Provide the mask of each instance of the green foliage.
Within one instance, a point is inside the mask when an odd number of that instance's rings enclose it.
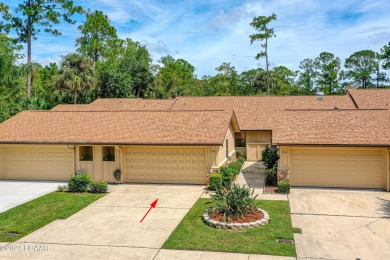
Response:
[[[88,187],[88,191],[91,193],[106,193],[108,188],[108,186],[107,182],[101,181],[97,181],[99,182],[94,182],[90,183]]]
[[[314,59],[314,66],[316,70],[317,76],[317,83],[319,90],[324,92],[324,94],[336,94],[340,92],[338,79],[340,70],[341,64],[340,58],[331,53],[326,52],[322,52],[319,56]]]
[[[71,177],[69,180],[68,185],[68,191],[71,192],[76,192],[78,193],[85,192],[88,190],[88,186],[91,182],[90,176],[86,173],[82,173]]]
[[[163,249],[189,250],[222,252],[271,255],[288,256],[297,256],[294,244],[286,244],[278,243],[277,239],[283,238],[288,239],[294,239],[293,230],[291,224],[290,209],[288,201],[274,200],[256,200],[255,204],[257,208],[265,209],[269,214],[272,219],[271,223],[260,228],[252,228],[240,231],[217,229],[211,227],[203,222],[202,216],[207,209],[210,208],[211,200],[200,198],[187,213],[183,219],[162,246]]]
[[[250,24],[258,33],[253,34],[249,36],[250,38],[250,42],[251,44],[256,41],[261,41],[261,42],[265,41],[265,43],[261,44],[261,45],[264,50],[258,53],[255,57],[257,60],[263,57],[267,58],[266,59],[265,64],[266,62],[266,76],[267,90],[267,94],[271,93],[270,92],[270,76],[269,72],[268,49],[268,39],[270,39],[276,36],[274,32],[274,28],[269,28],[268,26],[271,22],[276,20],[277,19],[277,15],[273,13],[271,16],[265,17],[267,16],[262,16],[254,17],[251,23]]]
[[[243,152],[240,150],[236,150],[236,156],[243,156]]]
[[[318,88],[316,86],[316,82],[315,80],[317,76],[317,72],[316,72],[313,59],[304,59],[304,60],[300,62],[299,68],[301,69],[301,73],[299,75],[298,84],[300,88],[300,94],[307,95],[312,95],[317,93],[318,92]]]
[[[367,88],[371,86],[373,79],[371,75],[376,73],[376,71],[379,66],[378,62],[376,59],[376,52],[369,50],[363,50],[354,53],[349,57],[345,61],[344,66],[348,69],[345,73],[345,78],[352,79],[355,86],[363,88]]]
[[[243,160],[238,160],[235,162],[231,162],[233,163],[228,164],[228,166],[221,166],[219,170],[220,170],[220,174],[222,175],[222,186],[226,188],[226,189],[230,189],[232,184],[235,179],[235,178],[239,173],[242,166],[244,162]]]
[[[287,194],[289,193],[290,189],[290,183],[287,181],[282,181],[278,182],[278,193]]]
[[[217,190],[221,188],[222,186],[222,175],[220,174],[210,174],[209,179],[209,189],[212,190]]]
[[[245,186],[233,185],[232,189],[218,189],[215,195],[210,195],[211,199],[216,205],[209,211],[211,215],[214,213],[218,213],[223,214],[225,221],[230,221],[231,219],[235,219],[239,217],[243,217],[247,213],[255,210],[254,202],[257,196],[253,196],[255,190]]]
[[[265,149],[263,150],[262,155],[262,159],[263,163],[266,167],[268,169],[272,168],[275,164],[276,166],[278,159],[279,161],[278,151],[277,147],[274,147],[267,145]]]
[[[66,185],[60,185],[57,187],[57,191],[60,192],[67,192],[68,190],[68,186]]]
[[[100,194],[76,193],[52,192],[13,208],[4,212],[0,213],[0,242],[12,242],[25,236],[58,219],[65,219],[97,200],[105,195]],[[7,237],[3,235],[9,232],[15,232],[20,235],[17,237]]]
[[[76,53],[72,53],[63,57],[61,63],[60,72],[55,79],[56,87],[61,91],[70,91],[73,95],[73,103],[76,104],[78,99],[78,94],[84,90],[91,90],[95,89],[96,85],[96,81],[95,77],[96,71],[91,59],[85,56],[82,56]]]
[[[0,27],[6,27],[6,32],[8,32],[10,28],[14,30],[17,36],[17,40],[21,43],[27,43],[27,64],[31,66],[32,48],[32,40],[36,40],[42,28],[47,33],[57,36],[61,35],[60,31],[54,28],[54,25],[59,24],[61,19],[68,23],[74,24],[76,21],[70,18],[75,14],[80,14],[84,12],[81,6],[74,6],[73,1],[71,0],[53,0],[49,1],[37,0],[25,0],[16,7],[15,12],[19,15],[13,16],[10,14],[4,14],[5,11],[7,11],[4,5],[0,5],[0,11],[3,11],[3,18],[8,21],[6,26],[3,21]],[[32,73],[28,71],[27,76],[27,98],[30,98],[31,93]]]
[[[293,233],[301,234],[302,232],[301,228],[299,228],[293,227],[292,229]]]
[[[381,47],[380,54],[381,60],[383,60],[382,68],[386,70],[389,70],[390,68],[390,41],[389,43],[382,48]]]
[[[244,158],[240,158],[236,161],[242,164],[244,164],[245,160]]]
[[[272,168],[268,169],[266,169],[265,174],[265,183],[269,185],[276,185],[277,183],[277,165],[275,164]]]
[[[233,169],[228,167],[222,166],[220,168],[220,173],[222,176],[222,186],[226,188],[230,189],[231,186],[233,182],[236,175],[236,174]]]
[[[76,45],[78,48],[77,50],[81,53],[89,57],[96,63],[96,62],[108,59],[115,59],[119,51],[122,41],[118,38],[116,29],[110,23],[108,16],[101,11],[96,10],[92,13],[86,13],[86,20],[83,24],[78,27],[81,33],[80,37],[76,39]]]
[[[195,77],[194,73],[195,69],[188,61],[181,59],[175,59],[169,55],[161,58],[160,61],[164,66],[160,68],[156,77],[157,90],[157,95],[162,98],[176,97],[178,95],[186,95],[186,91],[192,87],[195,82]]]

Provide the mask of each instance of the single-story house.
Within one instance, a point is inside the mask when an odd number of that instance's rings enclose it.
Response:
[[[77,170],[86,170],[94,180],[114,181],[112,172],[116,169],[122,169],[122,182],[206,184],[208,180],[208,175],[234,158],[236,150],[241,150],[251,162],[261,160],[262,150],[268,145],[279,146],[279,169],[288,170],[292,186],[346,187],[390,189],[389,155],[390,141],[390,89],[378,89],[360,90],[348,88],[344,95],[328,96],[258,96],[236,97],[181,97],[163,100],[152,100],[135,98],[123,99],[99,99],[87,105],[59,105],[48,111],[25,111],[0,124],[0,179],[66,180]]]

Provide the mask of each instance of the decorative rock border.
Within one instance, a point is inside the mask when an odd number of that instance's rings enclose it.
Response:
[[[232,223],[220,222],[212,219],[209,215],[208,210],[203,214],[202,218],[205,223],[212,227],[220,229],[225,229],[242,230],[250,228],[254,228],[256,227],[263,226],[269,223],[270,219],[269,220],[269,215],[266,211],[259,208],[256,209],[260,211],[263,213],[264,217],[260,220],[254,221],[256,222],[240,223]]]

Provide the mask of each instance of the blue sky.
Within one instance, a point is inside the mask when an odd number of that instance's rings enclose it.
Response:
[[[253,58],[260,50],[260,43],[250,44],[249,35],[255,32],[249,25],[254,16],[277,14],[278,20],[272,23],[277,37],[269,41],[269,52],[271,67],[283,65],[291,69],[298,69],[299,62],[306,58],[315,58],[322,51],[331,52],[340,57],[342,61],[355,51],[366,49],[377,51],[390,41],[390,0],[373,0],[359,1],[345,0],[341,1],[317,0],[263,0],[233,1],[217,0],[213,1],[199,0],[182,1],[156,0],[74,0],[75,3],[91,10],[101,10],[108,15],[112,23],[116,27],[121,38],[129,37],[146,45],[155,61],[168,54],[176,58],[183,58],[195,66],[198,77],[216,74],[215,69],[223,62],[230,62],[240,72],[250,69],[264,66],[264,60],[257,61]],[[60,56],[75,50],[74,43],[79,34],[77,27],[85,18],[77,15],[77,25],[62,23],[58,27],[64,35],[56,37],[43,33],[33,43],[33,60],[45,64],[59,61]],[[19,1],[8,0],[4,2],[12,7],[16,6]]]

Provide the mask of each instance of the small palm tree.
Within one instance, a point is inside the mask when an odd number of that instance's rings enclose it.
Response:
[[[78,92],[84,89],[94,89],[96,86],[96,71],[93,63],[91,59],[87,57],[74,53],[72,53],[62,57],[59,75],[55,78],[56,87],[62,90],[71,90],[73,93],[74,105],[77,101]]]

